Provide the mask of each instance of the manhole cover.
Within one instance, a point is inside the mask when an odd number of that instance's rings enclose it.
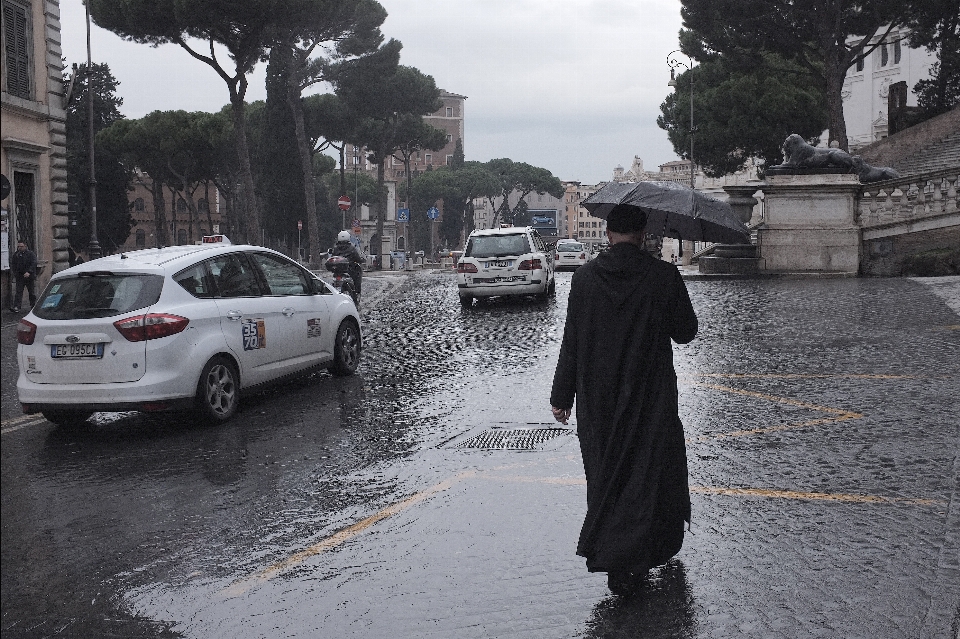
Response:
[[[455,448],[488,449],[533,450],[537,449],[545,442],[556,437],[570,433],[570,429],[560,428],[528,428],[526,429],[494,429],[488,430],[457,444]]]

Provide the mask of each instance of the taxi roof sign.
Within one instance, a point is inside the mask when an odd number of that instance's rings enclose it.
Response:
[[[209,243],[213,244],[217,244],[232,245],[231,241],[223,234],[216,234],[214,235],[206,235],[202,237],[202,243],[205,244]]]

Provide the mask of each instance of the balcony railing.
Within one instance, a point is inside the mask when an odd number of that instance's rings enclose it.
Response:
[[[936,171],[914,176],[863,185],[860,194],[857,215],[860,228],[870,228],[940,216],[958,212],[957,186],[960,170],[954,168]]]

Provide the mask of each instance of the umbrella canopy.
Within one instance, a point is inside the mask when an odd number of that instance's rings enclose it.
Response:
[[[584,200],[582,204],[592,216],[605,219],[615,206],[624,205],[634,207],[647,213],[645,232],[684,240],[729,243],[750,243],[750,233],[748,227],[736,217],[727,203],[702,194],[686,186],[673,182],[646,181],[635,183],[608,183],[595,193]]]

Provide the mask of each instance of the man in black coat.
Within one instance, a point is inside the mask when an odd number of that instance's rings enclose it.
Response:
[[[23,241],[18,241],[16,250],[10,259],[11,272],[15,275],[16,291],[11,310],[15,312],[19,312],[25,286],[28,293],[31,308],[36,304],[36,298],[35,281],[37,273],[37,259],[35,253],[29,249]]]
[[[645,215],[634,208],[620,206],[611,211],[606,224],[611,248],[573,274],[564,334],[550,400],[555,419],[566,424],[576,396],[577,426],[587,483],[587,510],[576,553],[585,557],[589,572],[607,572],[610,591],[622,595],[636,594],[650,568],[666,563],[682,546],[684,521],[690,521],[690,504],[683,428],[678,415],[678,396],[671,342],[688,343],[697,335],[698,322],[681,275],[675,266],[654,258],[643,249]]]

